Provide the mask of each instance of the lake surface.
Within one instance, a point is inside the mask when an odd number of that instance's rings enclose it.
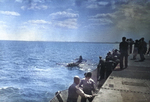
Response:
[[[0,41],[0,102],[47,102],[51,99],[52,99],[55,93],[59,90],[64,90],[68,88],[73,82],[73,77],[77,74],[80,78],[84,77],[84,73],[92,70],[95,69],[99,61],[99,56],[105,57],[108,51],[110,51],[117,48],[118,50],[118,44],[112,44],[92,43],[70,42],[35,42],[13,41]],[[86,62],[81,63],[80,67],[76,67],[70,68],[66,67],[67,63],[74,62],[78,61],[76,60],[81,54],[84,60],[86,60]]]

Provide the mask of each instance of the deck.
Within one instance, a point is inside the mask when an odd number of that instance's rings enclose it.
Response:
[[[150,102],[150,56],[145,55],[146,59],[144,62],[139,62],[134,60],[130,60],[131,58],[131,56],[129,56],[128,64],[129,64],[128,68],[127,68],[123,70],[118,70],[119,66],[117,67],[116,68],[111,74],[105,82],[99,91],[97,96],[94,98],[93,102]],[[139,60],[139,55],[138,58]]]

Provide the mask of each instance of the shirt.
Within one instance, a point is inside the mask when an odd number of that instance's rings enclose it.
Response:
[[[83,92],[79,87],[79,86],[74,83],[69,87],[68,92],[68,99],[66,100],[70,101],[68,100],[73,101],[77,101],[79,95],[82,97],[93,97],[90,95],[88,95]]]
[[[121,42],[119,46],[120,52],[122,53],[126,53],[128,50],[128,43],[126,42]]]
[[[94,80],[90,78],[89,80],[85,78],[84,78],[80,81],[82,82],[78,85],[81,87],[82,85],[84,93],[91,95],[92,95],[92,91],[96,90],[95,84]]]

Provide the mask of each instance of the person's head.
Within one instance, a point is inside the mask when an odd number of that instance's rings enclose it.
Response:
[[[82,59],[82,56],[81,56],[78,58]]]
[[[115,53],[116,52],[119,50],[115,49]]]
[[[91,72],[87,72],[85,76],[87,78],[91,78],[92,77],[92,73]]]
[[[99,55],[99,59],[102,59],[101,55],[100,57]]]
[[[78,85],[80,83],[80,79],[79,76],[75,76],[74,79],[74,83]]]
[[[139,40],[135,40],[136,43],[140,41]]]
[[[126,39],[126,37],[122,37],[122,41],[125,41]]]
[[[143,38],[142,36],[141,41],[144,41],[144,37]]]
[[[108,56],[112,54],[111,53],[110,50],[107,54]]]

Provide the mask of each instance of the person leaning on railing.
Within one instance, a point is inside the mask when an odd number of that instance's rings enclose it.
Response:
[[[91,72],[87,72],[85,75],[85,78],[82,79],[79,85],[79,87],[82,87],[84,92],[85,93],[93,96],[93,97],[86,97],[88,98],[83,97],[81,98],[81,102],[86,102],[87,98],[89,102],[92,102],[93,98],[94,98],[94,94],[93,94],[97,89],[95,83],[95,81],[90,77],[92,77],[92,73]]]
[[[75,76],[74,79],[74,83],[69,87],[68,91],[68,95],[67,102],[77,102],[78,97],[80,94],[81,97],[88,98],[92,97],[92,95],[85,94],[79,87],[80,86],[78,86],[80,82],[80,78],[77,76]]]

